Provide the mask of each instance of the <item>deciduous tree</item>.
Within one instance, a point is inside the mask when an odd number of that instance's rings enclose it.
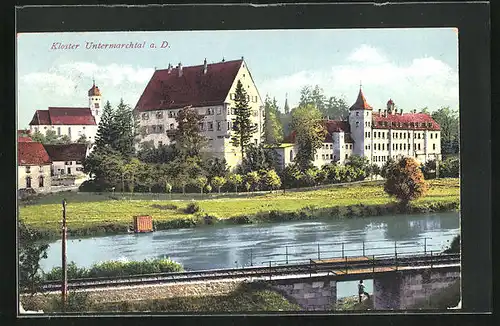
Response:
[[[42,280],[40,261],[47,258],[47,254],[48,244],[39,242],[35,231],[29,227],[20,219],[18,222],[18,240],[19,248],[18,246],[19,258],[19,283],[20,287],[28,289],[29,293],[33,296],[40,288]]]
[[[238,188],[243,182],[243,177],[239,174],[230,174],[228,178],[229,182],[235,187],[235,192],[238,193]]]
[[[407,206],[410,201],[417,199],[425,195],[428,189],[428,185],[425,181],[424,177],[420,168],[420,164],[413,158],[407,157],[408,158],[403,158],[390,165],[387,174],[386,181],[384,185],[384,191],[388,194],[398,199],[403,206]]]
[[[216,176],[212,178],[211,184],[215,187],[217,188],[219,194],[220,194],[220,190],[226,183],[226,179],[224,177]]]
[[[275,170],[269,170],[265,173],[264,178],[264,182],[267,187],[272,191],[280,188],[282,183],[280,178],[276,172]]]

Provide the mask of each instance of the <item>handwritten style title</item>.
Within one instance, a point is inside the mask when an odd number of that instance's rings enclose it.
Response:
[[[89,42],[86,41],[85,44],[73,43],[67,43],[55,42],[50,46],[50,50],[71,50],[84,49],[89,50],[112,49],[142,49],[147,48],[146,41],[140,42],[116,43]],[[171,47],[167,41],[162,41],[161,44],[153,43],[155,42],[149,44],[149,48],[152,49],[160,48],[162,49]]]

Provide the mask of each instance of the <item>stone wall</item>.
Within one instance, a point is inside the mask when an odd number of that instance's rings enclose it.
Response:
[[[319,278],[306,278],[304,279],[294,279],[292,283],[288,280],[277,280],[269,282],[272,287],[292,298],[303,308],[307,310],[332,310],[336,301],[336,281],[332,281],[327,278],[317,279]]]
[[[412,309],[414,305],[430,298],[430,296],[448,287],[460,279],[460,272],[451,270],[423,270],[417,273],[413,272],[409,273],[399,272],[392,274],[386,274],[374,279],[374,308],[379,310],[392,309],[399,310]]]

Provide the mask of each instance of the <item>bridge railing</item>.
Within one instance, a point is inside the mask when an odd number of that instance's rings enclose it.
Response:
[[[313,246],[286,245],[277,251],[274,249],[272,253],[255,255],[252,248],[250,251],[250,266],[259,265],[268,265],[270,260],[272,265],[300,263],[306,262],[311,259],[318,259],[316,260],[352,257],[368,257],[374,255],[378,257],[387,256],[395,256],[409,254],[414,255],[429,254],[431,251],[427,242],[428,238],[424,238],[417,241],[395,241],[391,244],[386,241],[381,242],[380,240],[366,241],[359,243],[344,242],[318,243]],[[375,244],[383,244],[380,246],[375,246]],[[305,250],[296,250],[299,249],[304,249],[305,246]]]

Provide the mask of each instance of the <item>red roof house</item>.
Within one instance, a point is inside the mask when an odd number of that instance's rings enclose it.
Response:
[[[37,110],[34,115],[29,125],[96,125],[95,119],[91,112],[90,108],[76,107],[49,107],[48,110]]]
[[[243,63],[243,59],[238,60],[228,61],[210,64],[184,67],[180,65],[174,68],[170,66],[168,69],[156,70],[138,101],[135,109],[140,112],[162,109],[170,109],[181,108],[187,106],[210,106],[223,104],[226,98],[239,70]]]
[[[43,145],[49,156],[52,162],[59,161],[82,161],[86,156],[87,150],[87,146],[84,144],[72,143],[74,144],[59,144],[49,145],[47,144]]]
[[[32,138],[25,136],[18,136],[18,142],[31,142],[33,141]]]
[[[18,165],[21,166],[42,165],[46,165],[51,164],[51,160],[47,152],[42,144],[37,142],[18,142],[17,147],[18,145]]]
[[[378,129],[392,129],[425,130],[432,130],[437,131],[441,129],[439,124],[428,114],[424,113],[401,113],[391,114],[375,113],[375,111],[372,115],[373,124],[373,128]]]

